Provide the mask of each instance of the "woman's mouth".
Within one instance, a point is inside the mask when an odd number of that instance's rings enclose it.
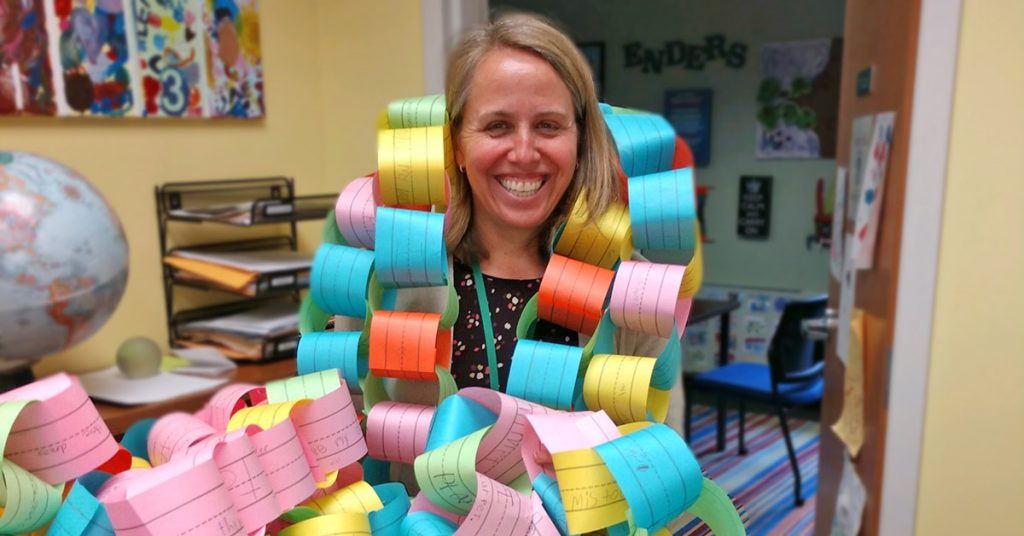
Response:
[[[515,179],[501,178],[497,180],[505,190],[517,197],[528,197],[534,195],[544,184],[544,179],[537,179],[523,180]]]

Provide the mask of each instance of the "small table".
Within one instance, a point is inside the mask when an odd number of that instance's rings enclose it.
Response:
[[[710,320],[716,317],[719,318],[719,337],[718,366],[725,366],[728,362],[728,350],[730,319],[730,313],[741,305],[738,299],[732,298],[725,300],[715,300],[695,298],[692,304],[690,314],[687,320],[687,326]],[[717,447],[720,452],[725,449],[725,438],[726,405],[724,399],[720,397],[717,404]]]
[[[98,401],[93,402],[112,433],[116,436],[120,436],[133,424],[142,419],[162,416],[168,413],[177,411],[191,413],[200,409],[215,391],[204,391],[160,402],[134,406],[121,406]],[[294,358],[262,363],[239,363],[235,373],[230,378],[229,383],[249,383],[261,385],[269,381],[296,376],[296,363]]]

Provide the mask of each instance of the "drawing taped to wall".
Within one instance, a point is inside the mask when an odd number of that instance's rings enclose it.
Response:
[[[229,117],[256,118],[264,116],[262,59],[259,38],[258,0],[21,0],[0,2],[0,115],[37,115],[127,117]]]
[[[762,78],[757,97],[758,103],[756,156],[760,159],[807,158],[835,158],[835,152],[838,111],[839,81],[841,71],[842,39],[820,39],[814,40],[764,45],[761,50]]]

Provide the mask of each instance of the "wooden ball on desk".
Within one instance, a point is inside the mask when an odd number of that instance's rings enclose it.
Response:
[[[124,341],[117,350],[116,361],[118,369],[128,378],[144,378],[153,376],[159,373],[162,359],[162,352],[158,345],[150,339],[145,337],[133,337]]]

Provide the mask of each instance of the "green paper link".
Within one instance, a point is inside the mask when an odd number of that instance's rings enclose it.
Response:
[[[715,482],[704,477],[700,494],[696,502],[686,510],[703,520],[716,536],[746,536],[746,531],[742,520],[730,497]]]
[[[331,318],[332,315],[324,311],[317,305],[307,291],[301,302],[299,313],[299,330],[301,334],[316,332],[322,332]]]
[[[434,368],[438,379],[438,407],[447,398],[455,394],[459,389],[450,371],[450,370],[439,365]]]
[[[364,414],[368,415],[373,406],[380,402],[391,401],[390,397],[387,392],[383,383],[383,379],[373,374],[372,371],[368,371],[366,376],[361,386],[363,392]]]
[[[336,218],[334,209],[332,209],[327,212],[321,234],[321,239],[322,243],[349,246],[337,226]]]
[[[534,334],[534,330],[537,320],[538,298],[538,293],[533,296],[526,303],[517,325],[516,332],[518,340],[531,340]]]

